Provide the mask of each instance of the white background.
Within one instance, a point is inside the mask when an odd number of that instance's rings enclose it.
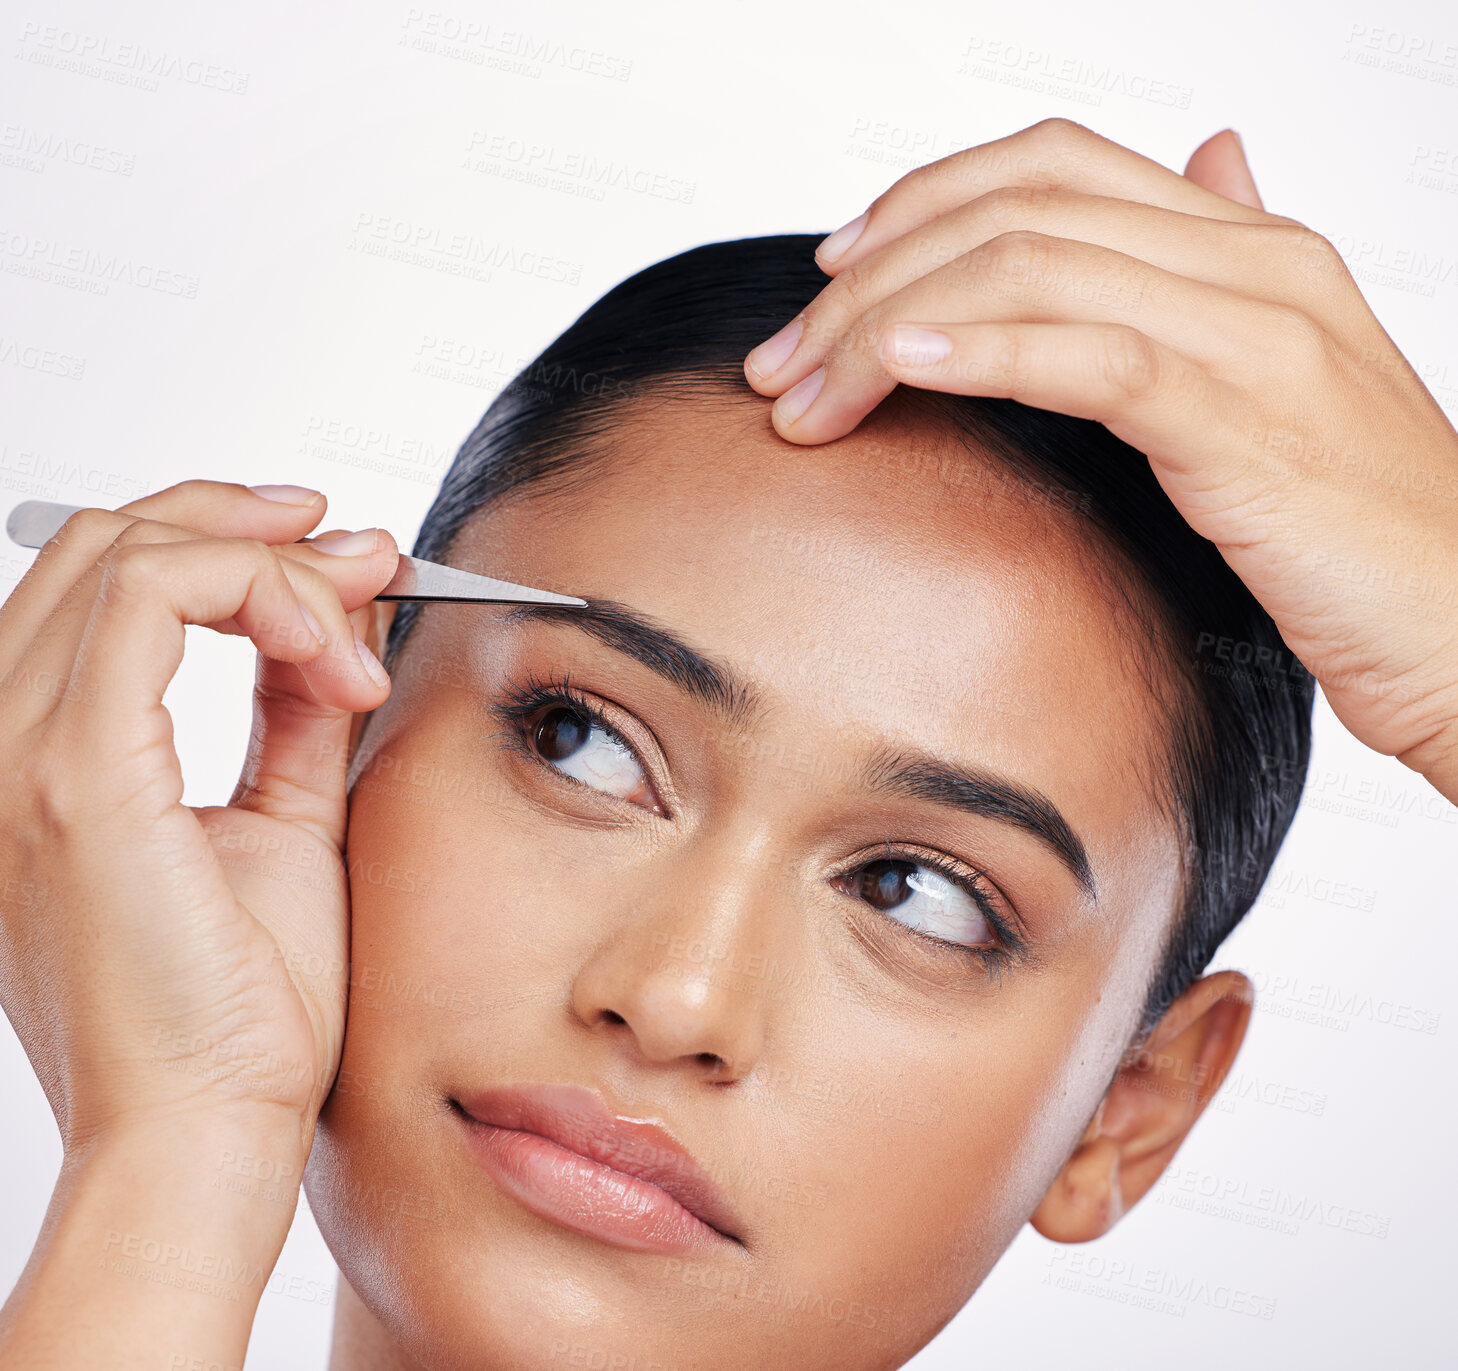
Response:
[[[1339,245],[1381,320],[1451,414],[1458,404],[1458,13],[1437,1],[1409,4],[1037,5],[512,6],[432,8],[390,2],[222,6],[6,3],[0,40],[0,497],[112,505],[193,475],[317,485],[332,500],[324,527],[386,524],[407,548],[446,464],[503,381],[607,288],[643,265],[706,240],[838,227],[909,167],[1058,113],[1178,168],[1203,138],[1228,124],[1240,130],[1268,208],[1305,220]],[[917,1368],[1012,1367],[1452,1366],[1453,1091],[1458,933],[1458,813],[1415,775],[1354,743],[1321,703],[1311,784],[1280,863],[1256,910],[1215,961],[1251,971],[1262,993],[1238,1071],[1157,1190],[1101,1243],[1070,1249],[1025,1232],[972,1303],[914,1363]],[[197,630],[170,695],[192,804],[226,800],[247,738],[252,648]],[[26,1260],[60,1159],[55,1124],[7,1024],[1,1029],[0,1290],[8,1290]],[[258,1318],[249,1368],[323,1368],[335,1268],[303,1207]],[[498,261],[485,280],[453,273],[446,249],[415,261],[370,251],[400,236],[445,244],[474,235]],[[63,281],[28,275],[37,259],[89,251],[94,267]],[[9,592],[33,554],[0,545],[0,594]],[[174,74],[140,75],[126,44],[168,58]],[[130,262],[133,285],[94,263]],[[605,188],[584,167],[621,173]]]

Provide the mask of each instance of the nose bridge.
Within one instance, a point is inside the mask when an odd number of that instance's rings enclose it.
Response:
[[[734,825],[706,825],[661,858],[643,864],[624,893],[609,936],[597,946],[574,978],[571,1001],[578,1018],[595,1032],[606,1028],[634,1041],[641,1055],[658,1064],[692,1057],[700,1070],[720,1083],[746,1074],[762,1056],[776,1000],[766,969],[788,950],[796,934],[796,922],[783,916],[786,886],[771,823],[750,819]]]

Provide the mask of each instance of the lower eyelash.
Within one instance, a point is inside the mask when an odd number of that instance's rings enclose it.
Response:
[[[967,963],[974,959],[982,963],[994,981],[1023,955],[1025,944],[1022,937],[1009,928],[1005,919],[997,913],[979,880],[968,876],[956,866],[925,854],[899,850],[889,842],[885,845],[884,859],[905,862],[937,871],[973,899],[999,941],[999,947],[970,947],[897,922],[901,928],[941,951],[947,951]]]
[[[902,925],[905,931],[913,936],[930,943],[939,951],[947,952],[968,964],[973,960],[979,961],[995,983],[1014,960],[1014,954],[1004,947],[971,947],[944,939],[906,925]]]
[[[530,675],[522,682],[508,682],[503,699],[494,706],[494,711],[511,726],[505,731],[506,741],[514,750],[560,778],[576,784],[583,784],[548,764],[528,743],[523,725],[535,714],[547,706],[562,705],[579,712],[628,751],[647,775],[649,771],[636,750],[590,701],[573,687],[566,676],[556,679],[543,679]]]

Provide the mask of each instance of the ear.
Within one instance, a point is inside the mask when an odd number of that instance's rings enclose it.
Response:
[[[348,615],[356,631],[377,658],[383,659],[386,638],[400,601],[372,600]],[[352,757],[360,734],[373,711],[355,713],[351,721],[348,748],[348,753]]]
[[[1258,209],[1263,209],[1263,204],[1244,154],[1243,145],[1234,130],[1226,129],[1214,135],[1199,146],[1191,156],[1184,172],[1186,178],[1233,201]]]
[[[1030,1220],[1037,1232],[1059,1242],[1086,1242],[1102,1236],[1154,1185],[1230,1070],[1245,1035],[1254,998],[1251,981],[1238,971],[1222,971],[1196,981],[1170,1008],[1143,1044],[1130,1049],[1088,1128]]]

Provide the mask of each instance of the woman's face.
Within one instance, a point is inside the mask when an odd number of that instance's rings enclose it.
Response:
[[[1037,500],[890,403],[851,436],[823,447],[793,447],[774,435],[762,404],[676,402],[634,413],[612,437],[612,459],[570,498],[528,498],[478,515],[453,549],[457,565],[610,603],[591,615],[460,605],[425,607],[356,758],[347,851],[353,888],[351,999],[341,1075],[321,1120],[308,1191],[324,1235],[362,1305],[352,1337],[400,1346],[433,1367],[887,1367],[901,1364],[964,1304],[1037,1205],[1087,1124],[1134,1029],[1146,981],[1177,899],[1177,846],[1154,798],[1161,727],[1137,630],[1058,499]],[[603,1188],[605,1174],[473,1119],[491,1088],[585,1086],[611,1114],[660,1124],[685,1148],[728,1206],[716,1231],[639,1183]],[[656,1141],[638,1155],[679,1165]]]

